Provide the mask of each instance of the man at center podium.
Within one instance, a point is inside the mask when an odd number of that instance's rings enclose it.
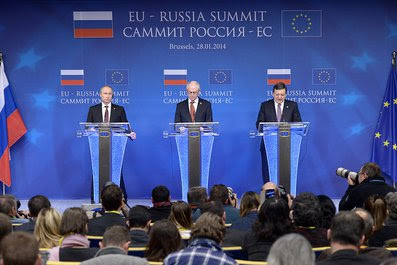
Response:
[[[187,85],[186,90],[189,98],[177,104],[174,121],[175,123],[196,122],[213,122],[211,103],[210,102],[199,97],[200,89],[200,84],[196,81],[190,81]]]
[[[256,123],[256,127],[258,128],[260,122],[302,122],[300,114],[297,103],[286,99],[287,93],[287,88],[285,84],[281,82],[274,84],[272,96],[273,96],[273,99],[261,103],[260,111],[259,111]],[[267,158],[264,143],[262,138],[260,149],[262,160],[262,175],[264,183],[269,182],[269,174]]]
[[[101,103],[97,104],[98,105],[91,106],[88,113],[86,122],[99,123],[128,122],[127,116],[125,111],[123,107],[112,103],[113,95],[114,95],[113,90],[110,86],[103,86],[100,90]],[[123,177],[121,175],[120,183],[120,187],[122,188],[125,198],[127,198],[127,194],[125,189]],[[132,140],[136,139],[136,133],[132,131],[127,136]],[[93,200],[93,191],[91,194]],[[102,187],[99,188],[102,189]]]

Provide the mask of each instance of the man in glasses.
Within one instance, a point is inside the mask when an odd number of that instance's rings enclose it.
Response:
[[[368,162],[362,166],[357,174],[356,181],[349,176],[347,179],[349,185],[344,196],[342,198],[339,204],[339,211],[362,207],[364,202],[369,196],[374,195],[378,195],[384,197],[387,193],[396,191],[395,189],[387,184],[381,174],[381,169],[376,163]]]

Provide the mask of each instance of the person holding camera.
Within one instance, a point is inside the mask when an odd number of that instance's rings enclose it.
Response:
[[[372,162],[368,162],[363,165],[360,169],[358,173],[356,178],[352,178],[351,174],[347,177],[347,181],[349,186],[345,194],[342,198],[339,204],[339,211],[362,207],[364,202],[369,196],[376,194],[383,197],[388,193],[397,191],[395,189],[387,184],[381,174],[381,169],[377,164]]]

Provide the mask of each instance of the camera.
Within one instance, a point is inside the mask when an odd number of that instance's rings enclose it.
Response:
[[[336,173],[337,175],[347,179],[348,178],[350,177],[354,182],[357,182],[358,180],[358,176],[357,172],[351,171],[347,169],[340,167],[336,170]]]

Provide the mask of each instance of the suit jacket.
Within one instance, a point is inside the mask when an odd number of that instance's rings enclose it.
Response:
[[[111,111],[110,122],[128,122],[125,111],[123,107],[112,103],[111,106]],[[103,122],[102,107],[102,103],[98,104],[90,107],[87,118],[86,122]]]
[[[258,115],[256,123],[256,127],[258,128],[260,122],[277,122],[277,119],[274,100],[272,99],[262,103]],[[287,100],[284,101],[284,106],[281,118],[282,123],[283,122],[302,122],[302,121],[298,107],[297,103],[293,101]],[[261,151],[265,150],[264,144],[262,138],[261,147]]]
[[[198,99],[198,106],[195,115],[195,122],[213,122],[211,103],[209,101],[199,98]],[[189,104],[188,106],[189,99],[187,99],[177,104],[174,122],[177,123],[192,122],[192,120],[190,115]]]
[[[106,228],[111,226],[118,225],[127,227],[125,218],[120,215],[121,214],[111,213],[105,213],[103,216],[96,218],[90,220],[88,224],[88,235],[99,236],[103,236],[104,231],[105,232]]]

